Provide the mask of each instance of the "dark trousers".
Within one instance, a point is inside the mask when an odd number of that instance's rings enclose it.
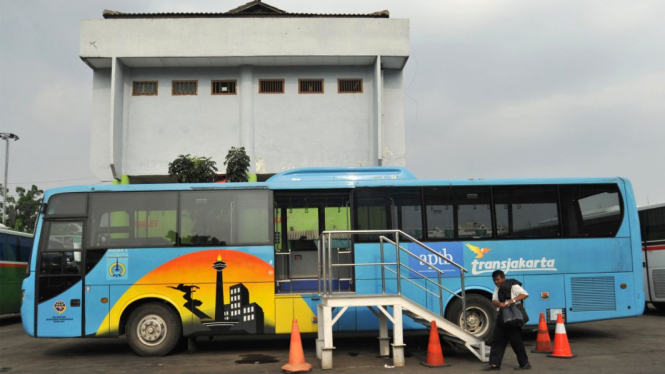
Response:
[[[510,342],[510,344],[517,357],[518,362],[520,366],[524,366],[529,362],[522,338],[522,331],[520,326],[512,326],[504,324],[500,312],[495,325],[492,341],[489,364],[495,366],[500,366],[508,343]]]

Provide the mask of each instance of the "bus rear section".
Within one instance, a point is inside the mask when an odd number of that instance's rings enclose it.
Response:
[[[21,288],[22,282],[25,277],[33,242],[33,235],[31,234],[14,231],[3,228],[0,228],[0,315],[7,315],[16,314],[20,312],[21,301],[22,297]]]
[[[646,295],[646,301],[654,306],[661,311],[665,311],[665,203],[639,207],[640,224],[642,237],[642,244],[644,267],[644,287]]]

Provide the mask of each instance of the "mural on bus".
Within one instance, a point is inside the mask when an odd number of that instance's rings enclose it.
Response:
[[[216,334],[268,334],[275,333],[274,266],[258,257],[239,251],[227,249],[214,249],[189,253],[171,260],[149,272],[131,286],[115,303],[98,330],[96,335],[104,335],[108,333],[105,327],[109,326],[111,336],[118,333],[119,316],[127,305],[138,299],[152,296],[168,300],[174,304],[183,319],[184,324],[191,321],[192,331],[209,332]],[[131,273],[132,267],[126,259],[112,261],[109,257],[109,274],[114,274],[114,268],[119,268],[123,275]]]

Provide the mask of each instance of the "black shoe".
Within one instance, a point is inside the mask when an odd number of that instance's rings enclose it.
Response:
[[[482,368],[483,371],[497,371],[501,370],[500,367],[501,366],[496,366],[490,365]]]
[[[527,363],[526,365],[519,367],[514,368],[514,370],[530,370],[532,368],[530,363]]]

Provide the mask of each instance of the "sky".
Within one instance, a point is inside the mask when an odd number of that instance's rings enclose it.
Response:
[[[621,176],[631,180],[638,205],[665,202],[665,158],[662,147],[665,131],[665,1],[601,1],[567,0],[545,1],[463,0],[347,1],[270,0],[266,3],[292,13],[368,13],[388,9],[391,17],[410,19],[411,54],[404,71],[407,166],[419,178],[495,178]],[[92,70],[79,59],[79,22],[83,19],[101,19],[103,9],[134,13],[179,12],[225,12],[250,0],[188,1],[0,0],[0,132],[13,133],[21,138],[10,143],[8,183],[12,195],[17,185],[29,188],[32,183],[43,189],[69,185],[107,183],[94,177],[89,170]],[[0,144],[3,176],[5,144]]]

